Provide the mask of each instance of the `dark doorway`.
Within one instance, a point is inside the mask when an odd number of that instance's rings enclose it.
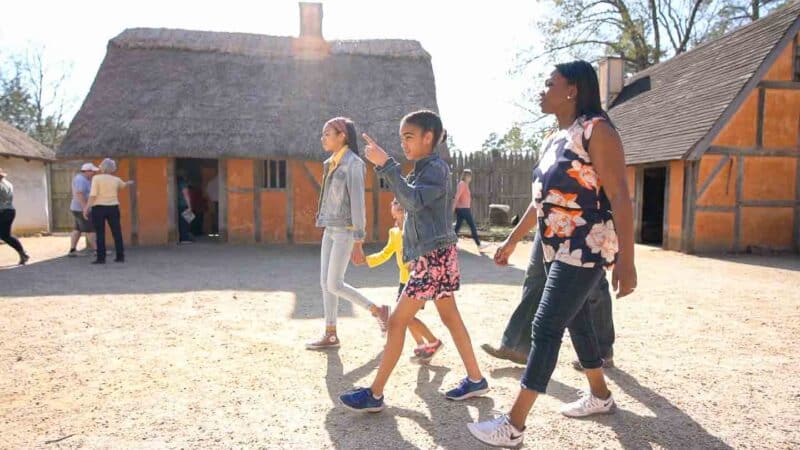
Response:
[[[645,169],[643,179],[643,198],[642,211],[641,242],[645,244],[659,245],[663,245],[663,235],[666,183],[666,176],[667,172],[666,167],[658,167]]]
[[[212,159],[203,159],[187,158],[185,159],[177,159],[175,164],[176,194],[178,198],[176,202],[179,228],[179,242],[185,242],[199,239],[206,240],[219,238],[219,195],[218,160]],[[186,218],[192,216],[185,214],[187,202],[194,216],[190,222],[186,222]]]

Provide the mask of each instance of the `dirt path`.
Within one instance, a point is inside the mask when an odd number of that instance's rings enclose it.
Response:
[[[310,353],[301,345],[322,330],[316,247],[195,245],[191,247],[131,249],[125,265],[89,266],[89,258],[65,259],[66,237],[24,238],[23,243],[35,259],[27,267],[13,267],[14,255],[6,245],[0,251],[0,448],[439,448],[460,449],[483,448],[467,434],[464,424],[510,406],[522,368],[477,354],[492,387],[491,396],[462,403],[445,402],[440,392],[454,385],[464,373],[452,344],[426,368],[402,360],[386,390],[388,409],[379,415],[356,415],[335,405],[334,400],[343,389],[370,383],[383,345],[376,325],[363,310],[341,304],[340,334],[344,345],[338,352]],[[556,413],[560,403],[574,399],[585,381],[568,366],[574,352],[566,338],[553,380],[529,420],[526,448],[800,448],[800,384],[797,380],[795,355],[800,341],[800,259],[793,257],[698,258],[639,246],[637,258],[641,286],[633,297],[615,302],[617,341],[615,359],[619,367],[607,373],[620,409],[613,415],[587,420],[569,420]],[[477,349],[479,343],[497,341],[518,299],[529,246],[519,248],[512,268],[497,268],[464,240],[461,258],[464,284],[458,302]],[[379,302],[394,302],[397,269],[388,264],[380,269],[350,268],[349,280]],[[451,344],[433,307],[420,316]]]

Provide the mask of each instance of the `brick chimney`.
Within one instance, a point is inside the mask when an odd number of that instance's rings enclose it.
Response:
[[[293,50],[295,57],[303,59],[320,59],[330,55],[330,46],[324,39],[322,35],[322,26],[323,12],[321,3],[303,2],[299,2],[300,16],[300,36],[294,40],[293,46]]]
[[[300,37],[313,37],[322,38],[322,20],[323,18],[322,3],[299,2],[300,12]]]
[[[598,77],[602,107],[607,110],[609,106],[622,90],[624,86],[624,59],[616,57],[604,57],[598,61]]]

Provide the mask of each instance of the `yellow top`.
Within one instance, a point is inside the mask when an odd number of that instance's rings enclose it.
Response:
[[[97,174],[92,179],[91,188],[89,196],[95,198],[93,205],[110,206],[119,205],[118,191],[126,186],[124,182],[119,178],[115,176],[107,174]]]
[[[375,267],[384,263],[390,258],[393,253],[396,255],[396,260],[399,270],[399,281],[404,284],[408,282],[409,278],[409,272],[403,261],[402,252],[403,247],[402,240],[402,231],[399,227],[394,227],[389,230],[389,238],[387,243],[381,252],[366,256],[366,262],[370,268]]]
[[[329,167],[328,174],[332,173],[339,164],[345,153],[349,150],[349,146],[344,146],[343,148],[336,152],[333,156]]]

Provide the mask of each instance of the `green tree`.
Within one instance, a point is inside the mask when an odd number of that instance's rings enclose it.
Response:
[[[67,130],[67,126],[62,116],[68,99],[63,87],[71,71],[70,67],[63,63],[50,64],[45,59],[43,47],[31,49],[23,55],[10,56],[0,67],[0,119],[8,122],[50,148],[58,148]]]
[[[482,152],[501,151],[499,143],[500,139],[497,134],[498,133],[492,132],[484,141],[481,147]]]
[[[526,130],[519,124],[514,124],[501,136],[494,132],[489,135],[482,145],[482,151],[487,152],[518,153],[532,153],[537,160],[539,158],[542,139],[541,132],[537,130]]]
[[[0,119],[7,122],[26,133],[31,134],[35,128],[35,117],[36,113],[29,94],[23,85],[18,72],[6,78],[0,73]]]

